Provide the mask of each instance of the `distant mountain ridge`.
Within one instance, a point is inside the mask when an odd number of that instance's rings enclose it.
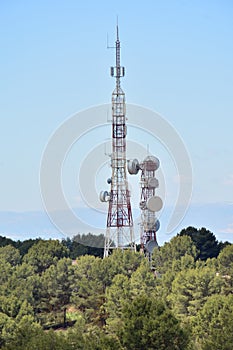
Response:
[[[221,204],[215,203],[202,205],[196,204],[191,204],[183,220],[177,228],[170,234],[166,234],[166,228],[172,211],[172,207],[165,207],[159,219],[161,223],[161,227],[157,234],[159,244],[169,240],[185,227],[191,226],[198,227],[206,227],[214,233],[219,241],[226,241],[233,242],[233,204]],[[20,212],[0,211],[0,235],[8,237],[17,240],[21,240],[38,237],[46,239],[51,238],[56,238],[61,239],[70,236],[59,231],[50,220],[45,211],[30,211]],[[90,233],[99,234],[105,232],[106,219],[106,215],[98,212],[89,208],[80,208],[75,210],[78,214],[80,225],[75,232],[75,234],[82,233]],[[135,232],[137,244],[139,240],[139,227],[138,223],[140,219],[139,212],[135,212]],[[89,230],[87,230],[87,224],[91,225]]]

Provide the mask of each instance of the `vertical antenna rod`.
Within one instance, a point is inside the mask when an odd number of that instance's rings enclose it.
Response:
[[[117,90],[120,90],[120,78],[125,76],[125,68],[120,65],[120,46],[119,33],[119,29],[117,24],[117,36],[115,44],[116,60],[116,65],[115,67],[111,67],[111,76],[115,77],[116,79],[116,86]]]

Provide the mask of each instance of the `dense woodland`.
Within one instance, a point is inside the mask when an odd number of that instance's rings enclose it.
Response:
[[[6,350],[96,350],[101,349],[108,350],[150,350],[154,349],[167,350],[189,349],[196,350],[232,350],[233,336],[233,245],[228,243],[219,243],[213,233],[204,228],[200,229],[189,227],[154,252],[151,264],[139,253],[116,251],[106,259],[102,259],[103,251],[102,247],[103,236],[79,236],[61,241],[36,239],[16,242],[4,237],[0,237],[0,348]],[[91,247],[80,244],[80,240],[87,243],[91,241]]]

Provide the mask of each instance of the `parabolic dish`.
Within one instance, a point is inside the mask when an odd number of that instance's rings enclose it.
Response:
[[[157,232],[159,230],[160,226],[160,221],[158,220],[156,220],[155,225],[155,231]]]
[[[158,247],[158,245],[157,241],[153,240],[150,240],[150,241],[146,243],[145,247],[148,252],[151,253],[152,253],[154,249]]]
[[[160,164],[159,159],[153,156],[147,156],[144,160],[143,162],[145,170],[152,171],[154,171],[158,169]]]
[[[109,191],[102,191],[101,190],[100,195],[99,197],[101,202],[106,202],[110,200],[110,196],[108,192]]]
[[[148,197],[147,204],[146,202],[147,207],[150,211],[155,212],[160,211],[162,209],[163,203],[161,198],[157,196],[153,196],[149,198]]]
[[[140,162],[136,159],[132,160],[129,160],[127,165],[128,169],[128,172],[132,175],[136,175],[138,172],[140,168],[139,163]]]
[[[157,188],[159,185],[159,183],[157,179],[153,177],[151,178],[149,178],[148,181],[148,187],[151,188]]]

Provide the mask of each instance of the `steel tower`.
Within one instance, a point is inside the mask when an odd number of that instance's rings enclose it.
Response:
[[[112,148],[111,159],[112,177],[106,181],[111,185],[110,192],[106,191],[102,191],[100,195],[101,201],[109,201],[107,220],[107,224],[105,240],[104,257],[107,257],[112,249],[128,249],[135,250],[132,213],[130,199],[130,193],[128,187],[126,167],[127,163],[126,156],[126,136],[127,132],[126,125],[126,114],[125,95],[120,84],[120,78],[124,76],[125,72],[125,68],[120,65],[120,44],[118,26],[117,27],[117,36],[114,49],[116,53],[116,63],[115,67],[111,67],[111,76],[116,79],[116,86],[112,94]]]
[[[156,195],[156,190],[159,186],[159,182],[155,175],[155,174],[158,169],[160,164],[159,159],[149,154],[140,164],[137,159],[129,160],[128,165],[128,171],[131,175],[135,175],[141,170],[140,186],[141,188],[141,196],[139,206],[141,210],[141,251],[148,259],[151,263],[152,254],[154,249],[158,247],[156,234],[160,227],[160,223],[157,218],[156,213],[162,209],[162,199]]]
[[[156,196],[156,190],[160,184],[155,176],[156,171],[159,167],[159,161],[156,157],[152,156],[147,156],[144,160],[140,165],[141,173],[141,179],[140,183],[141,187],[141,199],[139,204],[141,211],[141,250],[148,258],[151,262],[151,257],[154,249],[158,246],[156,234],[160,227],[160,223],[156,216],[156,212],[160,211],[162,207],[162,201],[160,197]]]

